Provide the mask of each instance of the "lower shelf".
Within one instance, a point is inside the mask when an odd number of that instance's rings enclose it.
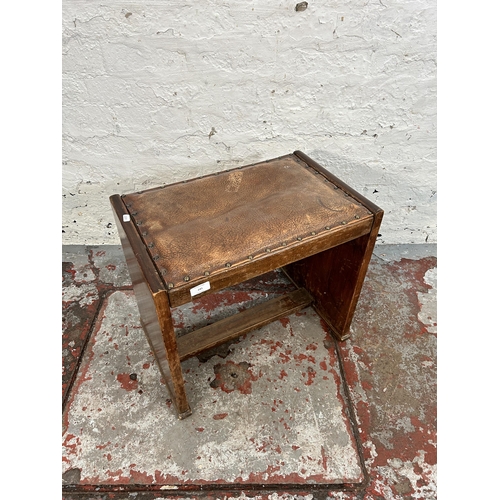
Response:
[[[194,331],[177,339],[178,350],[181,361],[235,338],[255,329],[277,320],[310,305],[314,300],[305,288],[300,288],[288,294],[275,298],[212,324]]]

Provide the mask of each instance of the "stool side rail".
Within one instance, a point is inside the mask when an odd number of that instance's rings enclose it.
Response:
[[[211,324],[179,337],[177,342],[181,361],[228,341],[239,337],[246,333],[287,316],[308,306],[312,303],[313,299],[305,289],[301,288],[287,294],[274,298]]]
[[[331,230],[328,234],[324,233],[307,241],[301,241],[274,252],[264,254],[255,258],[251,266],[246,262],[236,264],[230,268],[209,277],[201,277],[190,281],[188,285],[184,285],[168,291],[171,307],[177,307],[191,301],[190,288],[210,280],[210,290],[199,295],[200,297],[242,282],[293,262],[324,251],[330,248],[357,238],[369,233],[372,227],[372,216],[370,216],[345,226],[340,226]]]

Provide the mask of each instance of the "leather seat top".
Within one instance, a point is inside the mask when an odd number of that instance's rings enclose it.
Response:
[[[318,238],[328,230],[372,216],[366,208],[319,173],[292,154],[276,159],[182,182],[127,195],[124,199],[134,222],[164,280],[177,286],[185,283],[187,276],[191,280],[249,261],[249,256],[255,258],[306,238]]]

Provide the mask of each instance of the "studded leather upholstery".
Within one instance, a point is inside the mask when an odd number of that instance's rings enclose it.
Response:
[[[292,154],[272,160],[187,181],[122,196],[132,219],[147,246],[164,281],[176,287],[188,281],[222,271],[228,267],[243,265],[267,253],[274,252],[308,238],[320,238],[327,232],[372,216],[367,209],[337,186]]]

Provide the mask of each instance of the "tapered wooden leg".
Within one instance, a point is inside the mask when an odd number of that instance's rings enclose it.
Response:
[[[375,219],[370,233],[305,259],[286,266],[285,270],[296,284],[307,289],[314,299],[314,306],[318,313],[331,328],[339,340],[346,340],[350,335],[350,327],[376,239],[383,213],[375,213]]]
[[[124,249],[140,314],[142,327],[154,355],[162,377],[167,387],[180,419],[187,417],[192,413],[187,400],[181,368],[179,355],[177,349],[177,342],[172,321],[167,293],[164,289],[153,293],[144,278],[134,256],[129,250],[125,242]]]
[[[162,290],[152,293],[146,283],[133,280],[133,284],[141,319],[141,323],[147,339],[154,355],[161,374],[175,406],[180,420],[192,414],[186,395],[177,346],[177,341],[174,330],[166,291]],[[131,262],[129,267],[134,275],[135,265]]]
[[[168,371],[173,391],[174,400],[180,420],[192,414],[187,398],[185,390],[184,379],[182,373],[176,337],[172,321],[170,307],[166,290],[163,290],[153,295],[162,336],[163,346],[159,353],[158,357],[164,360],[161,364],[162,366],[162,373]]]

